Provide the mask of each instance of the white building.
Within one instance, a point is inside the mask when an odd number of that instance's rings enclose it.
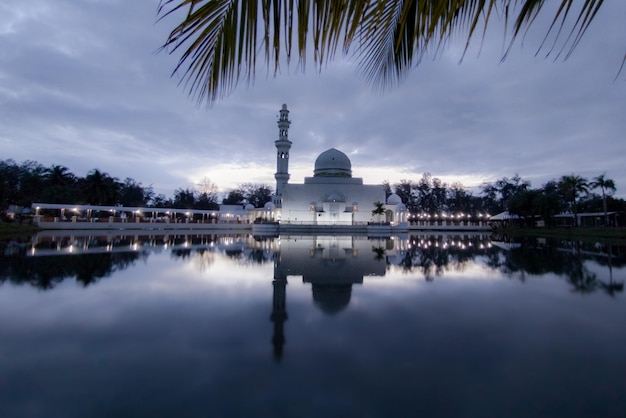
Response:
[[[264,209],[267,213],[272,212],[273,218],[283,223],[317,224],[321,225],[334,224],[354,225],[381,221],[396,224],[406,222],[406,208],[396,194],[391,195],[385,205],[385,190],[383,184],[373,185],[363,184],[363,179],[352,177],[352,168],[350,159],[342,151],[332,148],[321,153],[314,163],[313,177],[305,177],[304,183],[289,183],[289,153],[292,143],[288,138],[289,120],[287,106],[283,104],[278,121],[279,137],[275,142],[277,152],[276,193]],[[385,212],[382,216],[372,215],[377,203],[383,203]]]

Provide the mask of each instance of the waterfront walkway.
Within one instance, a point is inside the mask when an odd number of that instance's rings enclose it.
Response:
[[[35,222],[40,229],[49,230],[184,230],[204,231],[248,230],[254,233],[279,233],[283,232],[298,233],[362,233],[373,234],[404,233],[410,231],[490,231],[491,227],[486,222],[466,220],[457,221],[435,220],[420,220],[409,223],[394,224],[326,222],[322,223],[291,222],[287,223],[275,222],[253,222],[245,209],[233,210],[232,206],[225,210],[202,210],[167,208],[154,208],[33,203],[32,208],[36,211]]]

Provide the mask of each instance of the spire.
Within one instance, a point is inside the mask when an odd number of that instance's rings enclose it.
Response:
[[[289,111],[286,104],[283,104],[279,114],[279,118],[277,122],[279,134],[275,144],[277,151],[277,170],[275,174],[276,184],[276,189],[273,198],[273,203],[278,207],[282,207],[282,196],[284,187],[288,182],[290,176],[288,171],[289,153],[292,143],[288,137],[288,131],[291,123],[289,119]]]
[[[283,104],[280,113],[278,122],[277,122],[279,130],[279,140],[288,140],[288,130],[291,122],[288,120],[289,112],[286,104]]]

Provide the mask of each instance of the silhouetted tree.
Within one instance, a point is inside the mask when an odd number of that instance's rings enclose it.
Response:
[[[117,179],[112,177],[108,174],[96,169],[92,169],[84,179],[79,180],[80,188],[82,192],[84,201],[92,205],[115,205],[119,198],[120,184]]]
[[[609,226],[608,218],[607,201],[607,195],[610,195],[616,191],[616,189],[614,181],[605,177],[606,172],[594,178],[592,182],[590,183],[590,187],[594,189],[596,188],[600,188],[602,193],[603,208],[605,220],[604,226]]]
[[[272,190],[270,186],[263,184],[247,183],[243,183],[236,188],[230,191],[223,201],[223,204],[228,204],[232,205],[239,204],[252,204],[254,207],[259,208],[263,207],[265,203],[271,201]]]
[[[553,179],[544,185],[541,190],[541,194],[537,198],[535,202],[537,209],[537,213],[541,215],[547,226],[554,226],[554,216],[561,211],[558,189],[558,184]]]
[[[126,178],[120,187],[120,194],[119,203],[123,206],[138,207],[143,206],[147,206],[154,196],[153,190],[151,186],[145,187],[140,183],[131,178]]]
[[[529,226],[534,226],[534,216],[539,214],[539,207],[538,202],[541,195],[541,190],[524,190],[510,197],[508,201],[508,209],[511,214],[517,215],[523,218],[526,225]]]
[[[393,185],[394,192],[400,197],[402,201],[410,211],[416,211],[416,200],[413,194],[413,189],[415,185],[412,181],[407,179],[404,179],[399,182]]]
[[[243,190],[240,189],[242,188],[238,188],[228,192],[227,196],[223,199],[223,204],[226,205],[231,205],[244,204],[246,201]]]
[[[502,212],[508,209],[508,201],[514,196],[526,190],[530,187],[530,182],[526,180],[523,180],[517,173],[511,178],[504,177],[492,183],[485,182],[481,186],[481,191],[487,202],[487,209],[492,213]]]
[[[580,194],[588,192],[588,186],[587,179],[577,175],[572,174],[562,176],[558,184],[561,192],[563,196],[570,205],[570,207],[574,216],[574,226],[578,226],[577,207],[577,199]]]
[[[78,179],[67,167],[58,165],[53,165],[46,169],[44,174],[45,184],[41,197],[41,201],[49,203],[79,203],[80,195],[77,185]]]
[[[431,195],[432,201],[434,205],[434,211],[439,212],[448,211],[447,190],[447,184],[440,179],[436,177],[432,179],[432,186]]]
[[[218,198],[218,186],[214,183],[207,177],[204,177],[200,183],[196,184],[195,202],[194,207],[196,209],[208,210],[212,210],[219,209]]]
[[[36,162],[27,160],[18,165],[13,159],[0,161],[0,202],[4,208],[10,205],[29,206],[33,201],[40,200],[42,192],[45,187],[44,175],[45,169],[42,165]]]
[[[167,198],[164,194],[159,194],[152,198],[152,199],[150,207],[163,208],[172,208],[173,206],[173,202],[171,198]]]
[[[215,210],[219,209],[219,205],[217,201],[217,194],[199,193],[194,204],[194,209],[209,210]]]
[[[392,193],[391,186],[389,180],[384,180],[382,183],[385,193],[385,201]]]
[[[460,182],[456,182],[451,184],[447,191],[447,197],[448,201],[447,206],[450,211],[459,212],[474,212],[477,208],[474,207],[472,199],[472,195],[466,191],[464,186]]]
[[[432,177],[430,173],[426,172],[422,174],[422,178],[419,181],[415,186],[416,202],[417,206],[423,211],[428,212],[436,212],[437,210],[435,203],[432,197]]]
[[[45,187],[45,179],[44,175],[46,170],[42,165],[34,161],[26,161],[20,165],[20,175],[19,194],[20,198],[17,203],[21,206],[29,207],[31,203],[35,201],[40,201],[42,193]]]
[[[176,189],[174,193],[173,207],[178,208],[193,209],[195,204],[195,198],[193,190],[188,188],[184,189]]]
[[[49,185],[56,186],[67,186],[75,184],[77,180],[76,176],[72,173],[71,173],[67,167],[58,165],[53,165],[46,169],[44,175],[46,180]]]

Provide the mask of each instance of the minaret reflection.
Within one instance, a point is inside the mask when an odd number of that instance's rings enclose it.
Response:
[[[384,276],[386,269],[386,257],[380,257],[376,250],[383,249],[391,255],[394,251],[393,239],[370,239],[366,237],[348,236],[303,236],[298,237],[280,237],[280,254],[276,259],[274,266],[273,295],[273,308],[270,320],[274,323],[274,334],[272,338],[274,349],[274,357],[278,362],[282,357],[285,341],[283,325],[287,319],[286,302],[287,276],[302,276],[304,283],[311,283],[313,300],[316,306],[326,314],[336,314],[347,307],[351,299],[352,285],[362,284],[364,276]]]
[[[282,357],[283,347],[285,341],[283,328],[284,323],[287,319],[286,304],[286,293],[287,277],[284,275],[275,267],[274,271],[273,290],[273,306],[272,313],[270,318],[274,325],[274,331],[272,339],[274,357],[276,361],[280,361]],[[280,259],[279,257],[275,263],[278,264]]]

